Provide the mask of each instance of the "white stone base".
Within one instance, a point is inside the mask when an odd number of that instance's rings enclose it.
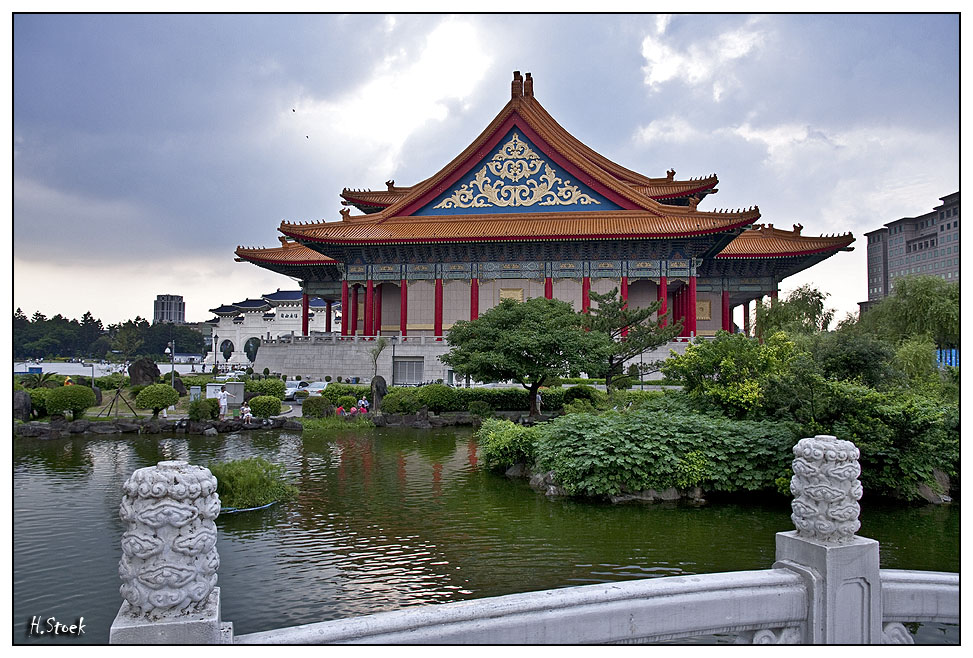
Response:
[[[215,587],[205,606],[201,609],[152,620],[142,616],[134,616],[130,603],[124,601],[110,629],[109,644],[126,644],[139,645],[162,644],[186,644],[190,645],[213,644],[232,644],[232,624],[223,624],[220,619],[220,587]]]

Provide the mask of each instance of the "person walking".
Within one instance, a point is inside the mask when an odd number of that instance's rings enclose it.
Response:
[[[228,407],[228,397],[236,397],[228,392],[227,393],[226,386],[221,386],[221,391],[216,395],[219,402],[219,421],[224,421]]]

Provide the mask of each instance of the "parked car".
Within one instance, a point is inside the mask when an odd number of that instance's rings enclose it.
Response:
[[[284,400],[295,400],[295,393],[299,390],[306,390],[309,385],[308,382],[293,380],[285,381],[285,393]]]
[[[319,381],[310,384],[305,390],[307,390],[310,396],[317,395],[321,395],[324,389],[326,389],[329,382]]]

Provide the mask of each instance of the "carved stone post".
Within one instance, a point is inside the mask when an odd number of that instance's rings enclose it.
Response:
[[[807,625],[803,641],[816,644],[858,644],[882,642],[882,608],[878,541],[854,535],[860,526],[858,501],[862,495],[858,449],[853,443],[825,435],[802,439],[794,448],[793,475],[791,482],[793,521],[798,530],[776,534],[776,568],[790,569],[804,576],[809,594]]]
[[[121,539],[122,551],[119,572],[122,582],[120,589],[124,601],[111,627],[109,641],[113,644],[215,644],[232,641],[232,624],[221,624],[219,590],[216,586],[219,560],[216,548],[217,530],[214,522],[220,510],[216,479],[208,469],[181,461],[163,461],[156,466],[136,470],[123,486],[124,495],[120,507],[120,517],[128,526]]]

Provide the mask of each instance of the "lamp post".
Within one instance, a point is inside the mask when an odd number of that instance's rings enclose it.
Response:
[[[171,384],[174,389],[175,372],[174,371],[175,343],[174,338],[166,348],[165,351],[166,354],[171,354]]]
[[[214,369],[217,369],[218,363],[217,357],[218,335],[214,332],[212,338],[212,350],[214,357]]]

